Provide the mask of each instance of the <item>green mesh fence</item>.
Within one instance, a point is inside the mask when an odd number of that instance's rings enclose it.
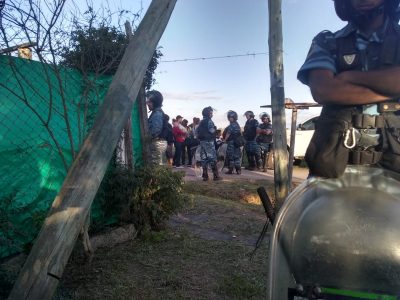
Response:
[[[42,64],[38,62],[4,56],[0,56],[0,258],[21,251],[34,240],[51,205],[62,184],[70,166],[93,122],[99,107],[111,81],[111,77],[91,78],[83,77],[76,71]],[[132,113],[132,129],[134,156],[135,164],[141,161],[141,154],[139,115],[136,103]],[[114,219],[102,220],[106,214],[98,203],[94,203],[92,210],[93,222],[110,223]]]

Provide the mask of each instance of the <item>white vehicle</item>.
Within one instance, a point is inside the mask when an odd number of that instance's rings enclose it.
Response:
[[[296,130],[295,141],[294,158],[297,159],[303,159],[311,139],[314,133],[315,129],[315,124],[319,117],[320,116],[312,116],[304,121],[304,122],[298,124]],[[287,130],[288,149],[289,149],[290,141],[290,129]]]

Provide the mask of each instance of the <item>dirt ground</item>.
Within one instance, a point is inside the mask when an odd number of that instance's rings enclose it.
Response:
[[[258,171],[249,171],[243,168],[242,169],[242,175],[235,175],[237,174],[229,175],[223,173],[228,170],[225,167],[222,171],[220,175],[226,180],[233,180],[237,181],[244,180],[263,180],[274,181],[274,171],[269,168],[266,172]],[[293,171],[293,182],[298,182],[298,183],[303,181],[307,178],[308,174],[308,168],[296,166],[294,166]],[[186,181],[190,181],[197,180],[201,179],[201,175],[200,171],[190,167],[186,167],[182,170],[184,170],[186,174],[185,179]]]
[[[191,168],[185,168],[186,177],[185,192],[191,195],[190,200],[182,211],[171,217],[165,229],[161,232],[149,233],[139,239],[133,239],[120,243],[112,243],[97,249],[90,262],[82,255],[79,244],[70,259],[54,299],[265,299],[266,289],[269,232],[259,248],[252,256],[257,239],[267,219],[256,193],[257,187],[264,186],[271,195],[273,188],[273,172],[269,169],[267,173],[243,171],[242,175],[223,175],[225,180],[203,182]],[[299,184],[307,175],[307,170],[297,168],[293,180]]]

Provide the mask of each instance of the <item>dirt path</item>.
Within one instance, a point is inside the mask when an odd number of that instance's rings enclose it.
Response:
[[[243,175],[224,175],[224,180],[216,182],[211,181],[205,182],[194,175],[194,169],[185,168],[186,178],[185,192],[192,195],[191,200],[181,212],[170,218],[166,230],[158,233],[152,233],[139,240],[135,240],[107,248],[102,248],[96,251],[93,261],[88,265],[81,256],[73,256],[67,268],[58,293],[57,299],[265,299],[266,290],[269,233],[268,232],[260,248],[250,260],[254,246],[265,223],[266,219],[255,189],[262,184],[271,193],[273,189],[273,173],[251,172],[243,169]],[[302,182],[308,171],[301,169],[295,171],[296,181]]]
[[[250,256],[265,220],[262,209],[258,206],[227,200],[194,195],[192,200],[183,211],[171,218],[166,230],[162,232],[149,234],[142,239],[123,243],[109,248],[101,248],[97,250],[91,263],[85,262],[82,256],[74,255],[71,259],[64,274],[56,299],[264,299],[267,264],[267,238],[263,245],[250,261]]]
[[[255,171],[249,171],[243,168],[242,169],[242,174],[240,175],[232,174],[234,175],[227,175],[223,173],[227,169],[224,169],[221,175],[225,180],[233,180],[237,181],[250,179],[255,180],[267,180],[274,181],[274,171],[269,169],[267,172]],[[304,181],[308,175],[308,169],[306,168],[295,166],[293,170],[293,181],[300,182]],[[183,169],[178,169],[184,171],[186,175],[185,178],[186,181],[192,181],[201,180],[201,175],[199,171],[195,171],[195,168],[186,167]]]
[[[273,191],[273,175],[271,171],[267,173],[243,171],[243,175],[224,175],[224,180],[217,182],[204,182],[199,178],[190,175],[191,169],[185,169],[187,182],[185,186],[185,192],[191,194],[191,200],[181,212],[171,217],[164,231],[146,234],[143,238],[97,249],[91,262],[87,261],[78,250],[73,253],[65,271],[55,298],[64,300],[75,299],[265,299],[268,257],[268,233],[261,247],[250,260],[250,256],[266,220],[255,189],[262,184],[268,191]]]

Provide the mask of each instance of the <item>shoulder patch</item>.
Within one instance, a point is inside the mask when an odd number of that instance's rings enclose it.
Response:
[[[330,31],[326,30],[321,32],[314,37],[314,41],[321,43],[327,43],[328,41],[329,40],[334,39],[334,34]]]

